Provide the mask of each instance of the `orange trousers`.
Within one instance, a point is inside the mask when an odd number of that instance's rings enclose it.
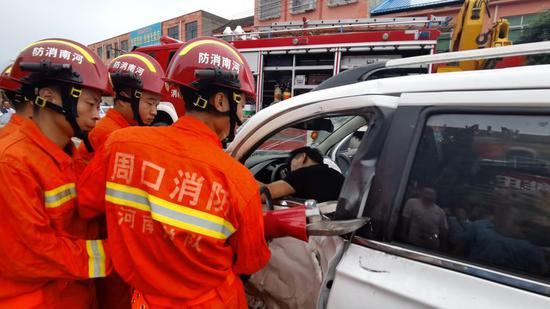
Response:
[[[97,305],[95,298],[95,292],[91,281],[58,281],[48,285],[43,288],[33,292],[6,299],[0,299],[0,308],[35,309],[33,308],[48,309],[56,309],[61,308],[65,309],[72,308],[78,308],[95,309]]]
[[[183,301],[162,297],[142,294],[138,291],[134,290],[132,301],[132,309],[167,309],[171,308],[176,309],[247,309],[247,302],[242,281],[239,278],[232,274],[218,287],[209,291],[196,299]]]
[[[132,288],[122,280],[116,272],[112,272],[108,277],[95,279],[97,294],[97,301],[100,309],[131,309]]]

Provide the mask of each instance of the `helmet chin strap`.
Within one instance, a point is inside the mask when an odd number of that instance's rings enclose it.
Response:
[[[230,124],[230,129],[229,134],[225,140],[224,139],[224,144],[226,145],[234,140],[236,132],[236,125],[242,125],[242,121],[238,118],[237,111],[237,106],[239,103],[235,101],[231,96],[229,99],[230,100],[229,104],[230,110],[227,112],[223,112],[227,115],[228,113]]]
[[[235,99],[240,95],[236,95],[232,90],[227,89],[222,91],[228,99],[229,105],[229,111],[220,111],[215,108],[213,102],[212,103],[213,98],[211,97],[213,93],[198,91],[193,91],[196,97],[195,101],[193,103],[195,106],[218,115],[223,116],[229,117],[229,121],[230,127],[228,136],[222,141],[223,148],[225,148],[227,144],[231,142],[235,137],[235,131],[237,125],[242,125],[242,122],[239,118],[237,114],[237,107],[240,102]],[[205,97],[210,98],[210,100],[205,99]],[[182,92],[186,91],[182,89]]]
[[[74,132],[74,136],[82,140],[88,152],[93,152],[94,150],[89,140],[88,136],[88,132],[84,132],[80,127],[77,122],[78,113],[77,108],[78,100],[82,92],[82,88],[67,85],[63,87],[61,93],[63,104],[63,109],[66,111],[65,116],[66,119],[70,124]]]
[[[76,86],[66,85],[61,86],[61,91],[62,107],[42,97],[35,94],[31,95],[34,104],[42,108],[47,108],[64,116],[71,126],[74,132],[73,136],[82,140],[88,152],[93,152],[94,150],[88,138],[88,133],[83,131],[78,124],[77,119],[78,115],[77,108],[78,100],[81,94],[82,89]]]
[[[132,110],[133,115],[133,119],[137,122],[139,126],[146,126],[139,114],[139,108],[140,100],[142,93],[141,91],[137,90],[133,90],[134,94],[130,97],[124,96],[121,92],[117,92],[115,99],[120,100],[125,102],[129,102]]]

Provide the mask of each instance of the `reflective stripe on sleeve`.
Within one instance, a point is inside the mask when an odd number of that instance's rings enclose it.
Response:
[[[74,183],[69,183],[64,185],[63,185],[51,190],[45,191],[44,195],[45,199],[45,208],[55,208],[60,206],[66,202],[72,199],[76,198],[76,191]]]
[[[89,278],[94,278],[105,277],[105,259],[106,259],[102,240],[87,240],[86,245],[87,253],[89,258],[88,261],[88,274]]]
[[[106,191],[106,201],[122,206],[133,208],[138,210],[150,212],[153,219],[162,223],[170,225],[178,228],[218,239],[225,240],[234,233],[235,229],[230,222],[221,217],[185,206],[173,203],[155,196],[151,195],[145,191],[132,187],[111,182],[107,182]]]

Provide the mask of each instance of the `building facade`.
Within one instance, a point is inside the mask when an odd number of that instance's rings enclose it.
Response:
[[[106,64],[114,58],[121,54],[131,51],[135,46],[146,46],[160,44],[160,37],[165,35],[178,40],[184,41],[192,39],[199,36],[205,36],[212,35],[214,30],[228,23],[228,19],[200,10],[198,11],[160,22],[114,37],[98,42],[89,45],[89,47],[97,53]]]
[[[440,52],[449,50],[451,33],[450,31],[462,6],[463,1],[440,0],[440,2],[431,0],[425,2],[430,5],[415,8],[413,7],[408,8],[402,5],[403,1],[399,0],[388,0],[380,4],[380,7],[372,7],[371,12],[371,17],[401,17],[424,16],[448,16],[452,18],[448,31],[442,33],[439,40],[438,47],[438,51]],[[501,18],[506,18],[510,24],[510,31],[509,38],[513,42],[519,39],[524,29],[528,26],[530,21],[536,14],[550,9],[550,1],[546,0],[491,0],[489,3],[490,17],[486,26],[488,30],[491,23]]]
[[[302,21],[304,17],[310,20],[330,20],[347,19],[364,18],[368,17],[368,12],[369,0],[255,0],[254,26],[259,27],[269,26],[276,22]]]
[[[449,50],[450,44],[451,31],[463,1],[459,0],[417,0],[413,1],[393,0],[255,0],[255,6],[254,25],[256,29],[278,23],[307,20],[330,20],[363,18],[408,17],[447,16],[452,18],[448,28],[443,30],[437,49],[441,52]],[[520,37],[523,30],[529,25],[529,21],[538,13],[550,9],[550,0],[491,0],[489,5],[491,16],[488,20],[487,27],[499,18],[507,18],[510,23],[510,41],[515,41]]]

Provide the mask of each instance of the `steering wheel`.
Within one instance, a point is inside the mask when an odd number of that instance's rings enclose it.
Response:
[[[265,203],[267,207],[267,210],[272,211],[274,210],[274,206],[271,194],[269,190],[266,186],[262,186],[260,189],[260,195],[264,195],[265,197]]]
[[[280,163],[282,164],[275,165],[272,170],[270,179],[272,183],[273,182],[284,178],[288,175],[289,171],[288,164],[286,163]]]

